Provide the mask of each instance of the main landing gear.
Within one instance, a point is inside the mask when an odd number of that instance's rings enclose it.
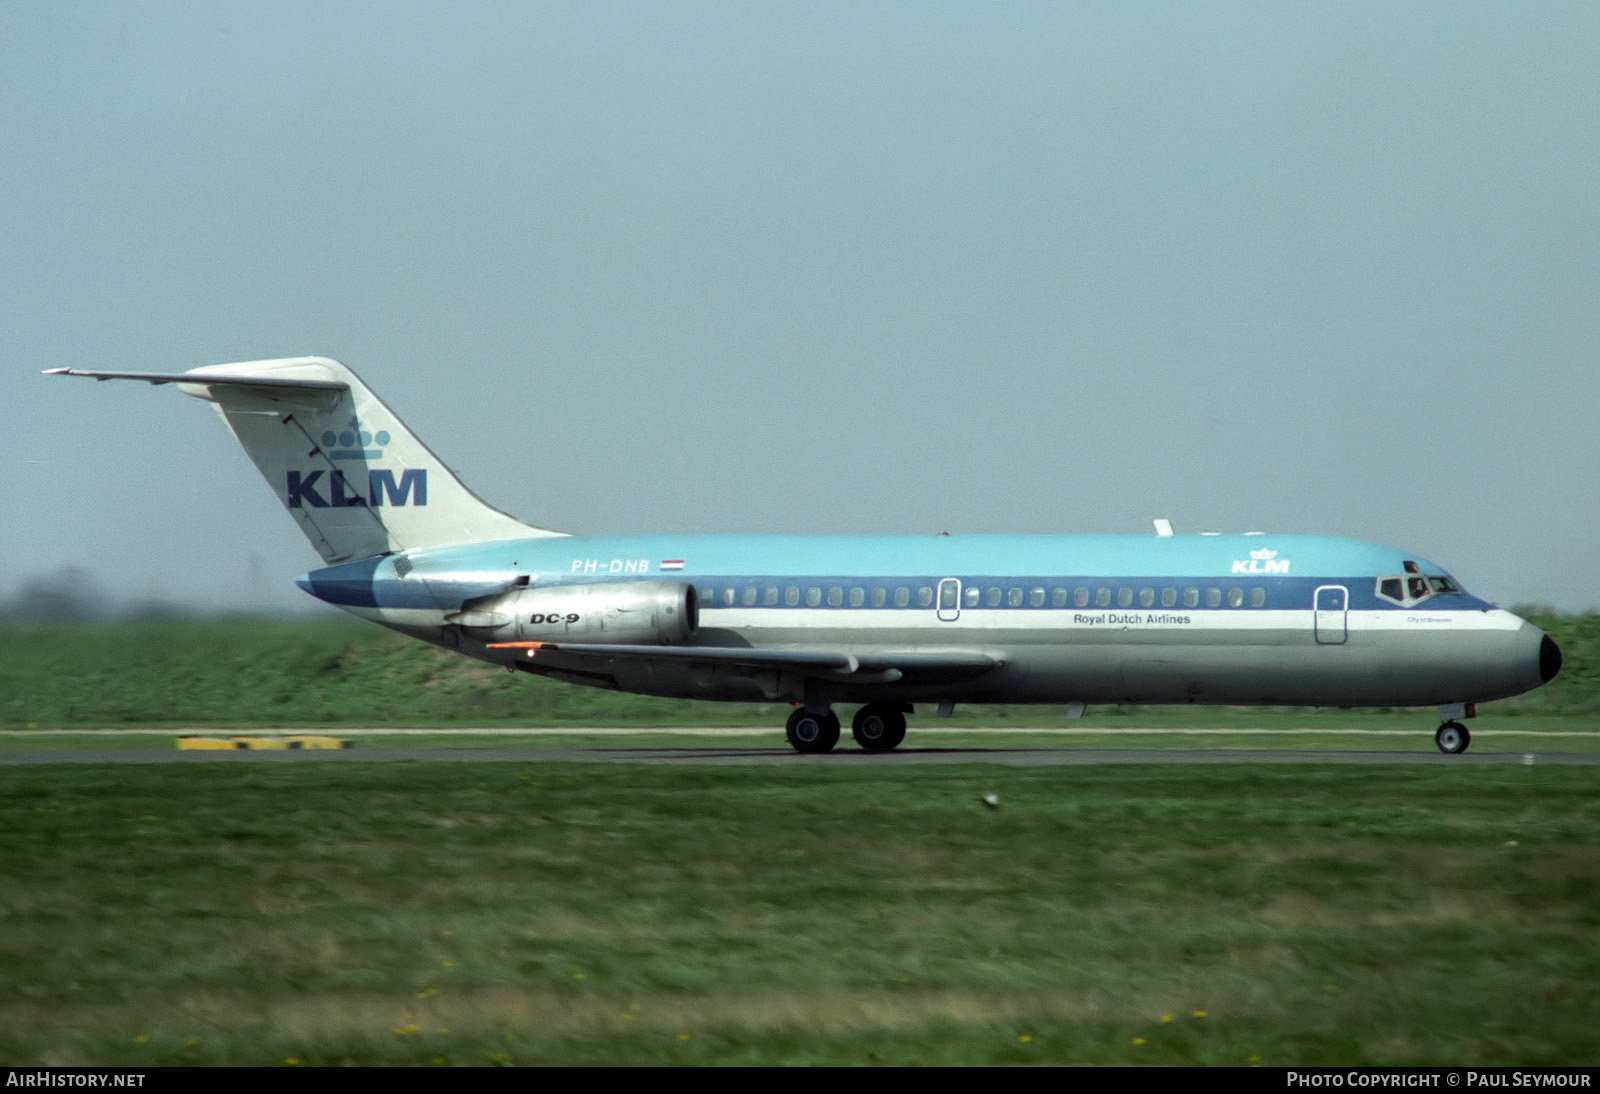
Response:
[[[866,751],[891,751],[903,742],[906,732],[906,718],[898,708],[885,704],[869,704],[858,711],[852,722],[852,735],[859,746]]]
[[[1459,722],[1451,720],[1441,725],[1436,733],[1436,744],[1440,751],[1447,754],[1460,754],[1466,751],[1470,743],[1470,735],[1466,727]]]
[[[898,705],[875,703],[861,707],[852,721],[852,735],[859,746],[865,751],[888,751],[901,744],[906,734],[906,722],[904,714]],[[818,714],[800,706],[787,718],[786,733],[788,743],[799,753],[819,753],[831,751],[837,744],[841,735],[841,726],[838,717],[830,710]]]
[[[828,752],[834,748],[840,738],[840,723],[837,716],[830,710],[820,714],[814,713],[803,707],[795,709],[788,719],[786,726],[786,735],[789,743],[798,753]]]

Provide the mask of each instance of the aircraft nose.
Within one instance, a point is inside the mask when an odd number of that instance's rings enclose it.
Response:
[[[1486,683],[1491,679],[1499,680],[1504,690],[1496,697],[1504,697],[1525,693],[1550,682],[1562,668],[1563,656],[1557,643],[1541,629],[1523,619],[1514,631],[1504,632],[1504,641],[1493,661],[1498,671],[1486,661],[1478,678]]]
[[[1540,674],[1544,683],[1550,682],[1559,672],[1562,666],[1563,660],[1561,651],[1558,645],[1549,635],[1545,633],[1540,644],[1539,659]]]

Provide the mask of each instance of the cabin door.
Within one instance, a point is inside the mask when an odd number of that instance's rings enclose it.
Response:
[[[1316,588],[1314,595],[1314,627],[1315,639],[1318,644],[1345,644],[1347,637],[1348,591],[1343,585],[1326,585]]]
[[[956,578],[945,578],[939,582],[937,598],[937,616],[939,620],[949,622],[957,620],[960,614],[961,582]]]

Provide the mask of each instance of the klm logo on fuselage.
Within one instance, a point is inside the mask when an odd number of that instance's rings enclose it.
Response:
[[[1277,558],[1278,551],[1270,549],[1251,550],[1249,560],[1235,560],[1232,564],[1231,574],[1286,575],[1290,572],[1290,560]]]
[[[386,469],[368,470],[365,492],[361,491],[338,470],[330,472],[318,469],[307,473],[287,471],[287,504],[289,508],[311,507],[316,508],[363,506],[427,506],[427,469],[405,469],[397,480],[393,471]]]

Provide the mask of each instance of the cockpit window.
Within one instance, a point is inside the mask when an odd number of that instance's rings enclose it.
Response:
[[[1405,606],[1409,606],[1434,595],[1460,593],[1462,589],[1450,577],[1426,575],[1407,575],[1378,578],[1376,585],[1376,595],[1380,598]]]

